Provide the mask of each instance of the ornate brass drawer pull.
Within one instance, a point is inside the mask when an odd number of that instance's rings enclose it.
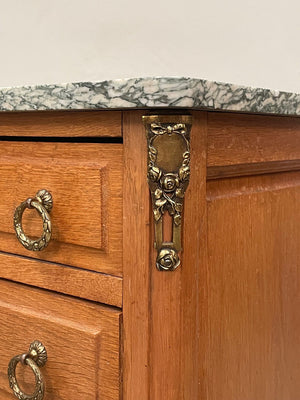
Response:
[[[181,245],[181,235],[182,215],[185,192],[189,182],[190,170],[190,134],[192,118],[190,115],[152,115],[143,117],[148,143],[148,179],[152,200],[153,213],[155,226],[155,247],[157,251],[156,265],[159,271],[171,271],[176,269],[180,265],[179,252],[182,250]],[[164,236],[163,215],[167,211],[172,218],[172,241],[164,241]]]
[[[40,251],[44,249],[48,245],[51,238],[51,231],[52,231],[50,218],[49,213],[51,211],[53,204],[52,195],[46,190],[44,189],[37,192],[35,198],[29,198],[23,202],[16,208],[14,216],[14,226],[17,237],[19,241],[27,250],[36,251]],[[40,214],[42,218],[43,222],[43,234],[39,239],[35,240],[31,239],[25,235],[22,226],[22,217],[24,212],[26,208],[35,208]]]
[[[40,367],[44,366],[47,360],[47,353],[45,348],[42,343],[36,340],[30,345],[28,353],[18,355],[12,358],[9,363],[8,370],[8,376],[9,384],[15,396],[20,400],[42,400],[44,396],[44,380],[39,368]],[[35,380],[36,384],[34,393],[30,395],[24,393],[20,388],[17,381],[16,374],[16,365],[20,362],[24,365],[30,366],[35,376]]]

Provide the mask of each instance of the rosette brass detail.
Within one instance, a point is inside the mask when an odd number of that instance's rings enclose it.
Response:
[[[190,132],[192,119],[190,115],[153,115],[149,116],[143,116],[143,120],[146,130],[148,145],[148,182],[151,194],[154,220],[155,226],[155,247],[157,251],[156,265],[159,271],[171,271],[176,269],[180,265],[179,252],[182,250],[181,245],[181,235],[182,215],[185,192],[189,182],[190,170]],[[167,242],[163,240],[163,216],[166,210],[172,218],[172,242]]]

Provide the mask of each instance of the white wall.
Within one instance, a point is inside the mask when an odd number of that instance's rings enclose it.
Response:
[[[131,0],[0,0],[0,86],[8,86],[79,81],[92,81],[128,77],[159,76],[186,76],[296,92],[300,92],[300,0],[205,0],[153,0],[149,1]]]

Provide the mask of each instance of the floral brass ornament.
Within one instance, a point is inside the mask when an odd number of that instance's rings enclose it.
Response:
[[[163,247],[159,252],[157,256],[157,261],[156,261],[158,269],[167,271],[176,269],[180,262],[179,258],[178,253],[177,251],[171,248]]]
[[[190,115],[152,115],[142,117],[145,126],[148,144],[148,182],[151,194],[153,212],[155,227],[155,247],[157,251],[156,266],[159,271],[173,271],[180,265],[179,252],[182,250],[181,245],[181,234],[182,216],[185,192],[189,183],[190,171],[190,133],[192,120]],[[172,242],[166,242],[163,239],[163,215],[167,211],[172,218]]]

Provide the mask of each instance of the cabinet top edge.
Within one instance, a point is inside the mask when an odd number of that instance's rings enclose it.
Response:
[[[187,77],[149,77],[145,78],[137,78],[119,79],[96,82],[82,82],[59,84],[51,84],[4,88],[0,88],[0,111],[17,111],[72,110],[94,110],[151,109],[169,108],[225,111],[283,115],[300,115],[300,94],[279,91],[268,89],[247,87],[234,84]]]

